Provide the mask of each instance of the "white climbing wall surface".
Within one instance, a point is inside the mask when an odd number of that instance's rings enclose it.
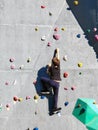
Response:
[[[65,0],[0,0],[0,130],[32,130],[36,128],[35,130],[86,130],[85,126],[75,118],[72,114],[73,109],[77,99],[80,98],[93,98],[98,102],[98,79],[97,81],[98,73],[98,63],[96,58],[96,54],[91,46],[89,46],[88,41],[85,37],[84,33],[82,29],[79,25],[73,14]],[[36,81],[38,76],[38,72],[41,68],[46,66],[50,61],[52,57],[55,48],[60,48],[61,70],[61,74],[62,80],[60,85],[58,106],[62,107],[61,113],[50,116],[48,109],[49,105],[49,101],[47,97],[41,97],[37,95],[36,86]]]

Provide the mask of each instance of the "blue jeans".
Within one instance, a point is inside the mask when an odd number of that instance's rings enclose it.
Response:
[[[59,82],[57,82],[48,78],[44,77],[41,77],[41,81],[44,89],[46,91],[50,88],[52,87],[54,92],[54,103],[53,108],[57,108],[58,98],[59,86]]]

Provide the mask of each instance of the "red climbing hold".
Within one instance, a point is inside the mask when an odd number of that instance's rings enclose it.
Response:
[[[97,42],[98,40],[98,35],[97,33],[94,37]]]
[[[41,7],[42,9],[46,8],[46,6],[42,5]]]
[[[60,39],[60,35],[58,34],[54,34],[53,37],[55,40],[59,40]]]
[[[6,108],[9,108],[10,106],[10,104],[6,104]]]
[[[75,90],[76,88],[77,87],[73,86],[72,85],[71,90]]]
[[[15,102],[18,101],[18,97],[16,96],[14,96],[13,99]]]
[[[52,43],[48,42],[47,46],[51,46],[51,44]]]
[[[9,60],[10,62],[14,62],[16,60],[14,58],[10,58]]]
[[[66,88],[65,86],[64,90],[68,90],[67,86]]]
[[[64,78],[66,78],[70,75],[66,72],[63,74]]]
[[[5,85],[9,85],[9,82],[5,82]]]

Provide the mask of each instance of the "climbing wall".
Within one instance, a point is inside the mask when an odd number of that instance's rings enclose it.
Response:
[[[98,82],[97,78],[98,72],[98,65],[95,52],[92,47],[90,47],[82,29],[79,25],[67,3],[65,0],[27,0],[0,0],[0,130],[32,130],[36,128],[35,130],[82,130],[86,130],[85,126],[71,115],[77,98],[85,97],[86,98],[95,98],[98,102],[97,90],[98,92]],[[41,97],[37,95],[37,90],[40,90],[40,83],[36,85],[36,81],[39,80],[38,76],[44,75],[45,67],[50,61],[53,55],[54,49],[58,47],[60,49],[61,69],[61,74],[62,80],[60,85],[58,106],[62,106],[62,110],[60,114],[56,114],[52,116],[49,116],[49,111],[50,98],[45,97]],[[76,6],[73,7],[76,8]]]

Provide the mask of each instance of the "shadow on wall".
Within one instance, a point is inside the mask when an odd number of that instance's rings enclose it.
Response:
[[[98,40],[96,40],[94,36],[98,34],[98,0],[78,0],[79,2],[79,4],[78,5],[74,5],[74,0],[66,0],[69,6],[68,10],[70,9],[74,15],[82,29],[83,29],[85,37],[86,37],[90,46],[92,46],[96,54],[97,59],[98,57]],[[94,28],[97,28],[97,31],[94,31]]]
[[[42,85],[40,79],[42,77],[49,77],[47,73],[46,72],[47,70],[47,66],[46,66],[44,67],[43,67],[38,70],[37,77],[36,90],[39,95],[40,95],[40,93],[42,89]]]
[[[40,78],[41,80],[41,77],[45,77],[49,78],[49,75],[45,72],[47,72],[47,65],[44,67],[40,68],[37,74],[37,79],[36,80],[37,82],[35,86],[36,90],[36,91],[40,97],[42,95],[40,93],[43,88]],[[53,96],[46,96],[46,97],[48,100],[48,106],[49,114],[53,106]]]

